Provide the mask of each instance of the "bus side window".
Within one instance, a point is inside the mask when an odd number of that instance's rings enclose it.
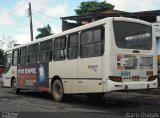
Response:
[[[80,57],[82,58],[93,57],[102,56],[104,52],[104,28],[102,27],[99,27],[91,29],[84,31],[83,30],[80,36],[80,43],[81,41],[80,48]]]
[[[102,27],[97,29],[96,29],[93,31],[95,47],[94,46],[95,52],[95,56],[99,56],[103,55],[104,51],[104,27]]]
[[[68,41],[67,45],[68,43],[67,50],[67,58],[70,59],[77,59],[78,57],[79,42],[79,34],[77,33],[73,34],[72,34],[68,36]]]
[[[12,54],[11,53],[7,53],[5,57],[4,64],[5,72],[8,72],[9,68],[10,70],[11,64]]]
[[[13,66],[16,66],[18,63],[19,50],[17,49],[18,50],[13,50],[13,55],[12,62]]]
[[[51,61],[52,59],[52,53],[53,45],[53,41],[51,40],[47,41],[45,41],[41,43],[40,42],[40,47],[39,58],[41,62],[47,61]]]
[[[66,37],[64,36],[62,37],[56,38],[54,41],[54,51],[53,58],[55,61],[64,60],[66,59]]]
[[[48,61],[52,61],[52,56],[53,50],[52,52],[53,48],[53,40],[49,40],[47,43],[47,47],[46,56],[46,60]]]
[[[26,63],[27,58],[26,60],[27,52],[27,47],[24,47],[20,49],[19,63],[21,65],[27,64]]]
[[[39,44],[36,44],[28,46],[28,63],[34,63],[38,62],[38,56]]]

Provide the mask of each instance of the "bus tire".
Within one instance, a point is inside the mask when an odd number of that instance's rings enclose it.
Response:
[[[17,94],[21,93],[20,92],[20,88],[19,90],[16,86],[16,79],[13,79],[11,86],[12,88],[12,93]]]
[[[52,89],[52,94],[54,101],[59,102],[61,102],[64,96],[64,91],[62,82],[58,79],[57,79],[53,82]]]

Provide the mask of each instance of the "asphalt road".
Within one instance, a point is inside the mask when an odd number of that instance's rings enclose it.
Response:
[[[51,95],[47,93],[39,92],[27,91],[23,91],[19,94],[18,95],[14,94],[11,93],[11,89],[9,88],[0,88],[0,113],[1,111],[0,117],[4,118],[8,118],[12,116],[12,118],[48,118],[52,117],[75,118],[75,117],[82,118],[95,118],[93,117],[102,118],[107,118],[105,117],[112,118],[129,118],[134,116],[135,115],[143,116],[150,115],[154,116],[154,118],[156,118],[160,117],[160,95],[149,95],[150,91],[148,95],[142,94],[134,93],[109,93],[105,95],[102,101],[89,101],[86,96],[73,96],[72,98],[61,103],[57,103],[53,101]]]

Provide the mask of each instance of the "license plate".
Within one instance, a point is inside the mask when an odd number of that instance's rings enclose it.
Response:
[[[140,77],[132,77],[132,81],[140,81]]]

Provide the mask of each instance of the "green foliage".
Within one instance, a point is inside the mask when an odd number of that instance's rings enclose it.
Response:
[[[45,37],[51,35],[52,35],[51,30],[51,28],[49,24],[47,26],[42,28],[38,28],[37,31],[41,33],[37,35],[36,38],[36,39]]]
[[[4,60],[5,56],[4,50],[0,49],[0,65],[3,65]]]
[[[109,3],[104,2],[106,1],[100,2],[98,2],[94,0],[94,1],[81,2],[79,8],[75,10],[75,11],[77,15],[83,15],[99,13],[104,11],[113,9],[114,7],[115,6]]]

